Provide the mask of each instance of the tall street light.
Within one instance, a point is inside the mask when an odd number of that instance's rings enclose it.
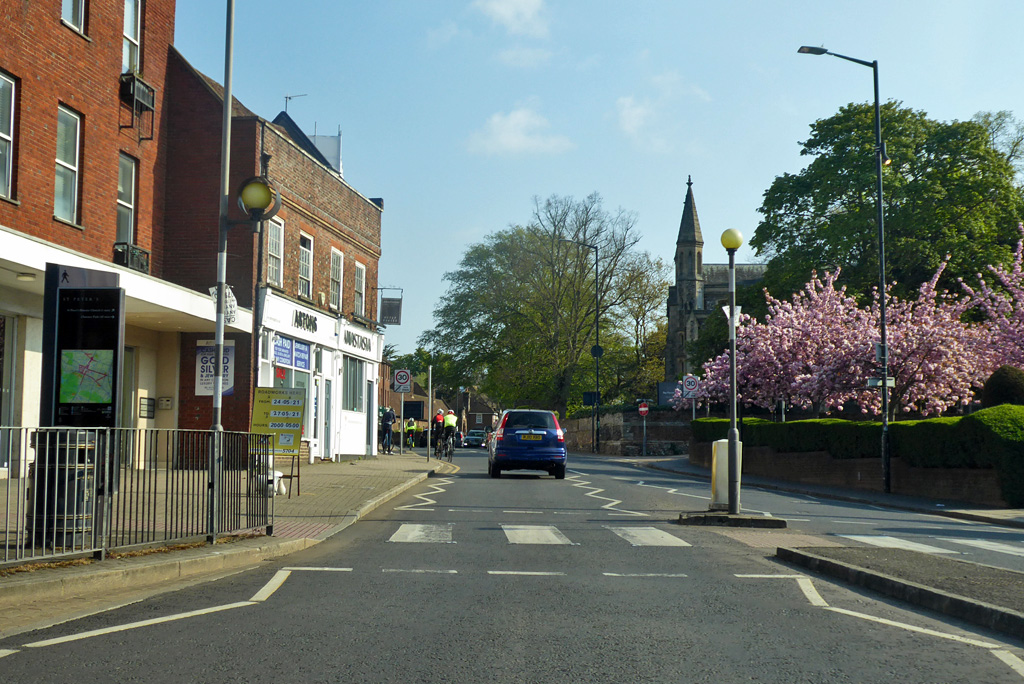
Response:
[[[233,221],[228,219],[231,122],[233,97],[232,93],[234,0],[227,0],[225,39],[225,66],[220,183],[219,230],[217,266],[214,381],[212,404],[212,435],[208,474],[209,496],[207,525],[209,541],[213,544],[217,538],[219,514],[219,474],[223,459],[222,444],[223,371],[225,324],[225,308],[227,257],[227,237],[229,228],[239,223],[258,222],[274,216],[280,206],[280,196],[265,177],[250,178],[243,183],[239,191],[239,205],[250,217],[245,221]]]
[[[595,426],[594,453],[600,453],[600,361],[603,351],[599,343],[599,246],[592,244],[584,243],[567,238],[559,238],[565,242],[569,242],[585,248],[594,250],[595,256],[595,319],[594,323],[595,335],[595,343],[590,352],[595,360]]]
[[[739,434],[737,426],[737,381],[736,358],[736,332],[738,313],[735,292],[735,254],[743,242],[743,235],[737,229],[728,229],[721,235],[721,243],[727,250],[729,259],[728,274],[729,305],[728,309],[730,338],[730,427],[728,433],[728,511],[730,515],[739,514],[740,478]]]
[[[832,52],[822,47],[801,46],[797,53],[816,55],[829,55],[872,68],[874,84],[874,116],[875,138],[878,246],[879,260],[879,320],[880,343],[875,354],[881,370],[881,377],[879,383],[882,402],[882,426],[881,449],[882,471],[884,491],[888,494],[891,490],[890,456],[888,445],[889,382],[886,319],[886,268],[884,236],[883,187],[883,166],[891,163],[885,152],[881,136],[878,66],[877,60],[870,62]]]

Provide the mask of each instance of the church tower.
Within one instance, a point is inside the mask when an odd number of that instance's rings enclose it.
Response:
[[[678,234],[675,255],[675,285],[669,288],[668,305],[668,335],[666,347],[666,381],[675,380],[693,371],[686,357],[686,343],[697,339],[700,325],[705,315],[702,249],[703,241],[692,190],[692,178],[688,176],[686,196]]]

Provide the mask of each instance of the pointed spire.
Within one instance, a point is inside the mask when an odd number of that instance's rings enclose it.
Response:
[[[677,240],[677,244],[684,243],[694,243],[703,244],[703,240],[697,215],[692,188],[692,177],[688,175],[687,186],[687,191]]]

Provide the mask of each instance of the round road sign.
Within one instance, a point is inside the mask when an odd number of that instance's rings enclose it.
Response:
[[[394,380],[396,385],[404,385],[410,383],[410,372],[406,370],[397,370],[394,376]]]
[[[645,402],[639,403],[639,415],[646,416],[649,410],[648,404]]]
[[[683,389],[689,392],[697,391],[699,383],[697,376],[688,375],[684,377],[682,384],[683,384]]]

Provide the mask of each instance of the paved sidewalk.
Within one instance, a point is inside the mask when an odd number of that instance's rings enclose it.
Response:
[[[292,495],[275,496],[273,535],[125,558],[83,562],[61,567],[45,567],[0,578],[0,637],[7,637],[129,603],[170,590],[239,572],[267,560],[308,548],[348,526],[388,500],[437,473],[454,472],[458,467],[407,450],[405,454],[381,455],[377,458],[337,462],[321,462],[301,466],[301,479],[284,480]]]

